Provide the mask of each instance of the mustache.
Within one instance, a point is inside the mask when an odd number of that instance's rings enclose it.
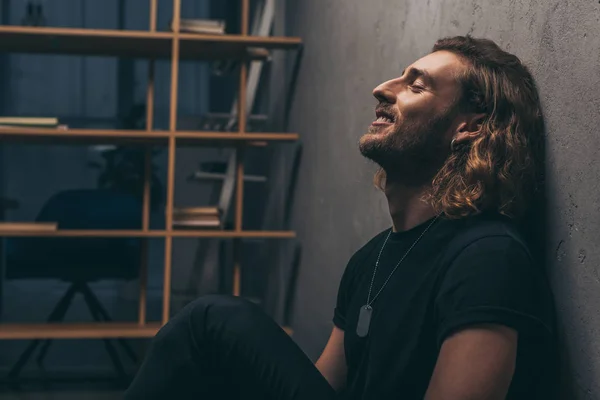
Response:
[[[394,117],[394,120],[396,120],[398,116],[397,112],[396,111],[391,104],[381,103],[376,106],[375,111],[378,115],[380,113],[386,115]]]

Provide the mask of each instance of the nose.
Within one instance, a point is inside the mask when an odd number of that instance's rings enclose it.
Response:
[[[396,95],[390,86],[391,81],[387,81],[379,85],[373,90],[373,94],[376,99],[380,102],[384,102],[392,104],[396,103]]]

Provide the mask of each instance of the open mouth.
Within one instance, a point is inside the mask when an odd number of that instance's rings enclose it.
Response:
[[[393,115],[388,113],[384,111],[376,111],[376,115],[377,119],[372,123],[375,125],[391,124],[394,123],[395,119]]]

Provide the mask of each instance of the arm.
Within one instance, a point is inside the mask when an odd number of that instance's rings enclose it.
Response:
[[[464,329],[450,336],[443,342],[437,362],[424,400],[502,400],[506,397],[515,368],[518,335],[514,329],[499,325],[481,325]]]
[[[545,367],[543,355],[553,333],[550,327],[550,295],[541,270],[535,267],[525,250],[519,243],[508,237],[498,236],[480,239],[463,249],[450,265],[444,277],[435,305],[437,315],[439,354],[429,385],[426,400],[489,400],[504,399],[508,392],[515,370],[517,359],[517,345],[531,355],[522,363],[520,387],[536,383],[535,375]]]
[[[326,347],[316,363],[317,368],[335,390],[339,391],[344,388],[346,381],[347,368],[344,350],[344,331],[339,328],[334,326]]]

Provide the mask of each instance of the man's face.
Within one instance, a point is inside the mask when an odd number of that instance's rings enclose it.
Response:
[[[406,69],[401,76],[381,84],[372,92],[379,102],[376,108],[376,118],[369,128],[367,133],[360,138],[359,147],[362,154],[380,165],[386,172],[388,176],[392,173],[403,179],[409,179],[415,184],[421,184],[420,180],[428,179],[447,157],[456,115],[456,104],[461,92],[456,76],[465,66],[459,57],[448,51],[437,51],[418,60]]]

